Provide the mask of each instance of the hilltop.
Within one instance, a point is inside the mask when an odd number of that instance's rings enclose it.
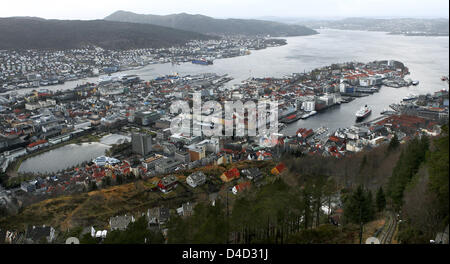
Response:
[[[118,11],[104,18],[108,21],[117,21],[150,24],[169,27],[182,30],[194,31],[200,33],[205,34],[228,35],[226,34],[251,35],[291,36],[300,36],[318,34],[315,30],[299,25],[289,25],[282,23],[261,20],[249,19],[217,19],[202,15],[193,15],[184,13],[161,16],[148,14],[148,15],[124,11]]]
[[[106,49],[112,49],[117,50],[139,48],[156,48],[181,45],[193,39],[204,40],[214,38],[201,34],[155,25],[99,20],[90,20],[86,21],[76,20],[48,20],[40,18],[30,17],[11,17],[9,18],[0,18],[0,34],[2,37],[0,44],[0,49],[66,49],[79,48],[86,45],[92,45],[99,46]]]

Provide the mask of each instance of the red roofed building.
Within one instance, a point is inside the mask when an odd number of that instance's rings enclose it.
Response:
[[[233,194],[237,195],[236,194],[243,191],[247,189],[251,186],[251,183],[249,182],[243,182],[233,187],[232,190]]]
[[[311,129],[300,128],[298,129],[296,134],[302,138],[305,139],[311,136],[312,134],[313,136],[313,130]]]
[[[106,174],[104,170],[99,170],[101,171],[97,171],[93,172],[92,177],[96,179],[97,180],[101,179],[106,176]]]
[[[338,137],[332,136],[330,136],[329,139],[331,141],[337,143],[341,141]]]
[[[400,130],[408,134],[412,134],[420,128],[426,128],[430,123],[435,124],[433,121],[427,120],[423,118],[415,116],[403,115],[392,115],[376,123],[378,125],[383,126],[387,126],[394,130]]]
[[[285,167],[284,163],[280,163],[275,167],[271,170],[271,172],[272,174],[277,175],[281,173],[285,170],[286,167]]]
[[[164,193],[170,192],[173,189],[177,187],[178,183],[177,177],[174,175],[168,175],[161,179],[158,183],[158,188]]]
[[[220,179],[224,182],[229,182],[235,179],[238,179],[240,176],[239,170],[237,168],[233,168],[228,171],[224,172],[220,177]]]
[[[47,140],[43,139],[44,140],[39,140],[35,142],[31,143],[27,146],[27,150],[29,151],[33,151],[38,149],[44,147],[48,146],[48,144]]]

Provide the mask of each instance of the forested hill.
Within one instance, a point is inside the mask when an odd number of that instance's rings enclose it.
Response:
[[[81,237],[83,228],[89,226],[106,227],[110,217],[126,213],[138,216],[151,207],[161,206],[174,209],[186,202],[196,202],[192,216],[180,217],[175,213],[165,225],[168,229],[168,243],[182,244],[235,243],[255,244],[311,243],[315,244],[356,243],[363,240],[359,237],[360,223],[364,224],[365,239],[384,226],[377,223],[386,221],[388,215],[397,215],[399,219],[394,237],[395,243],[427,243],[447,227],[449,222],[449,176],[448,172],[449,150],[448,125],[442,127],[442,135],[431,138],[424,135],[402,143],[394,136],[388,144],[340,158],[305,155],[298,153],[284,153],[282,159],[286,169],[281,173],[274,169],[278,162],[274,160],[254,161],[242,161],[234,163],[209,166],[178,172],[179,186],[166,196],[162,196],[157,192],[152,191],[154,178],[137,180],[131,175],[130,182],[88,192],[52,198],[26,206],[17,213],[11,214],[0,212],[0,228],[22,230],[28,225],[50,225],[60,230],[78,230],[76,234],[68,232],[60,236],[62,244],[68,236],[78,236],[82,243],[100,243],[88,234]],[[111,231],[102,243],[142,243],[147,240],[153,243],[163,243],[161,231],[150,232],[144,218],[138,220],[123,231]],[[236,196],[229,194],[227,190],[238,182],[222,185],[218,177],[231,168],[239,169],[258,168],[265,177]],[[208,183],[194,191],[185,185],[186,176],[200,171],[207,175]],[[213,206],[209,200],[211,192],[218,196]],[[247,181],[243,177],[237,181]]]
[[[125,11],[118,11],[106,17],[105,20],[151,24],[170,27],[183,30],[193,31],[205,34],[231,34],[254,35],[289,36],[300,36],[317,34],[316,31],[304,26],[296,25],[290,25],[276,22],[250,19],[217,19],[202,15],[194,15],[183,13],[163,16],[138,14]]]
[[[203,40],[212,38],[212,37],[193,32],[184,31],[171,28],[154,25],[98,20],[81,21],[79,20],[49,20],[38,18],[16,17],[9,18],[0,18],[0,49],[65,49],[78,48],[84,45],[94,45],[109,49],[155,48],[181,45],[193,39]]]

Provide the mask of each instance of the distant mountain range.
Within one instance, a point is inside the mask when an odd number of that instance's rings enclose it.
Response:
[[[298,22],[301,24],[315,29],[322,28],[328,28],[348,30],[357,30],[380,31],[389,32],[392,34],[433,36],[449,36],[449,19],[433,19],[411,18],[392,18],[388,19],[368,18],[345,18],[347,19],[333,20],[315,20]]]
[[[118,11],[104,18],[108,21],[115,21],[150,24],[169,27],[182,30],[198,32],[204,34],[225,35],[229,34],[250,35],[257,35],[284,36],[300,36],[317,34],[316,31],[304,26],[298,25],[291,25],[270,21],[250,19],[217,19],[202,15],[193,15],[184,13],[161,16],[159,15],[148,15],[140,14],[124,11]]]
[[[182,45],[189,41],[194,39],[201,40],[211,39],[215,37],[190,31],[190,32],[163,26],[100,20],[79,21],[81,20],[49,20],[33,17],[11,17],[9,18],[0,18],[0,49],[65,49],[78,48],[87,45],[94,45],[109,49],[157,48],[171,46]]]

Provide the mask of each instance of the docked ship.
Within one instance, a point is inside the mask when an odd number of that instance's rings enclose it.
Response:
[[[202,59],[196,60],[192,60],[193,65],[194,64],[207,65],[212,65],[213,63],[213,61],[211,60],[207,60],[203,58]]]
[[[368,116],[368,114],[369,116],[372,110],[368,107],[367,106],[366,104],[365,106],[361,108],[361,109],[356,112],[356,117],[358,121],[361,120],[362,120]]]
[[[413,94],[410,94],[406,96],[403,98],[403,101],[408,101],[412,100],[417,99],[417,95]]]
[[[105,76],[99,77],[98,81],[99,85],[115,82],[120,80],[120,77],[116,76],[107,75]]]
[[[318,113],[315,111],[311,111],[309,112],[308,112],[302,115],[301,118],[301,119],[305,119],[309,118],[309,117],[314,115]]]

